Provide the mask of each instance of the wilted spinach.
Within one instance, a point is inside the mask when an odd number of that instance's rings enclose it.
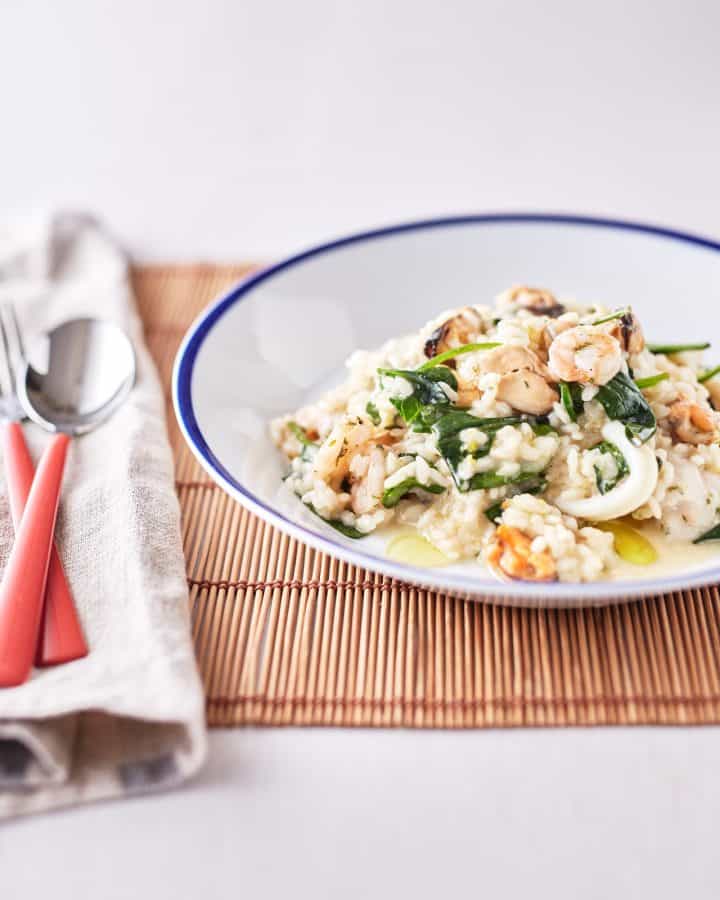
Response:
[[[469,486],[466,490],[490,489],[511,485],[516,485],[521,484],[530,478],[540,473],[527,472],[521,472],[514,476],[502,476],[494,472],[483,472],[475,474],[468,482]]]
[[[424,485],[415,478],[411,477],[398,484],[391,488],[385,490],[382,497],[382,503],[384,507],[391,508],[397,505],[397,503],[411,491],[418,489],[434,494],[438,494],[443,493],[445,489],[442,485],[435,483]]]
[[[629,438],[642,443],[646,442],[656,431],[656,419],[646,399],[634,382],[624,372],[619,372],[606,384],[599,388],[597,398],[604,408],[609,418],[623,422]]]
[[[615,462],[616,472],[614,476],[607,478],[604,474],[600,465],[595,464],[594,469],[596,478],[596,482],[599,492],[604,495],[614,488],[619,482],[624,477],[629,473],[629,469],[626,459],[618,448],[610,442],[603,441],[594,448],[598,450],[602,453],[610,455]]]
[[[573,422],[577,421],[577,417],[582,414],[584,407],[582,399],[582,389],[579,384],[572,382],[560,382],[559,384],[561,401],[570,418]]]
[[[720,523],[719,523],[698,537],[693,542],[694,544],[698,544],[707,541],[720,540]]]
[[[352,539],[358,539],[366,537],[366,533],[360,531],[352,526],[348,526],[340,520],[336,519],[327,519],[319,514],[312,504],[306,503],[308,509],[324,522],[345,536]]]
[[[554,430],[545,422],[525,416],[511,416],[492,418],[480,418],[460,410],[445,413],[434,423],[432,430],[436,436],[438,449],[448,465],[458,490],[464,492],[485,488],[492,488],[526,481],[532,475],[538,474],[524,472],[514,476],[501,476],[494,472],[478,472],[469,479],[461,478],[457,472],[464,457],[482,458],[489,453],[497,431],[506,426],[515,426],[527,421],[538,434],[546,434]],[[461,433],[468,428],[480,429],[487,437],[486,442],[471,450],[462,442]]]
[[[514,496],[525,493],[530,494],[538,494],[543,492],[547,486],[547,481],[540,476],[533,475],[526,482],[515,483],[513,493],[501,499],[484,510],[485,516],[496,525],[499,520],[503,511],[503,503],[512,496]]]
[[[444,384],[456,391],[458,386],[456,377],[449,368],[439,365],[425,371],[390,369],[378,369],[380,376],[386,376],[403,378],[412,385],[413,391],[409,396],[390,398],[392,402],[407,425],[415,432],[428,433],[436,420],[452,406],[451,402],[442,386]]]

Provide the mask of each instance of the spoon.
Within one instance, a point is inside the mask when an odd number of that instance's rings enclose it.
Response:
[[[55,434],[40,460],[0,588],[0,687],[19,685],[27,679],[31,670],[41,621],[43,600],[66,454],[71,437],[87,433],[106,421],[126,398],[135,380],[135,357],[131,342],[119,327],[108,321],[86,318],[66,322],[42,337],[30,350],[18,384],[19,399],[29,418]]]

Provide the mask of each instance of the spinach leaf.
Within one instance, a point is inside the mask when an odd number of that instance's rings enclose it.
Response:
[[[410,382],[421,400],[426,403],[447,402],[447,396],[439,383],[444,383],[450,386],[453,390],[457,390],[457,380],[455,374],[447,367],[439,365],[425,371],[418,370],[378,369],[379,374],[392,377],[400,377]]]
[[[525,493],[530,494],[538,494],[543,492],[547,486],[547,481],[543,478],[536,475],[532,475],[527,482],[520,482],[515,485],[513,492],[490,506],[484,510],[485,516],[496,525],[499,520],[503,511],[503,503],[510,497]]]
[[[541,473],[535,472],[521,472],[514,476],[502,476],[494,472],[489,471],[474,474],[468,482],[469,486],[466,490],[488,489],[511,485],[517,485],[521,484],[529,479],[537,479]]]
[[[570,418],[573,422],[577,421],[577,417],[581,415],[584,409],[584,404],[582,400],[582,389],[579,384],[572,382],[559,382],[561,401]]]
[[[681,344],[647,344],[647,349],[651,352],[657,354],[673,354],[688,351],[702,350],[707,349],[711,346],[709,342],[697,342],[699,343]]]
[[[507,425],[519,425],[528,418],[520,415],[491,418],[481,418],[462,410],[456,410],[445,414],[438,420],[433,429],[439,440],[457,436],[462,430],[469,428],[478,428],[487,432],[496,431]]]
[[[446,384],[453,390],[457,390],[457,381],[453,372],[445,366],[439,365],[424,372],[411,370],[379,369],[378,373],[382,376],[399,377],[409,381],[413,388],[413,393],[406,397],[390,398],[392,402],[407,425],[417,432],[428,433],[434,423],[443,412],[450,408],[452,404],[441,385]]]
[[[366,411],[371,421],[375,426],[379,425],[381,421],[381,417],[376,405],[372,401],[368,401],[366,405]]]
[[[619,372],[606,384],[599,388],[597,398],[604,408],[606,413],[610,419],[622,421],[625,425],[628,438],[644,444],[655,432],[657,427],[655,417],[647,401],[635,383],[623,372]]]
[[[697,544],[708,541],[720,540],[720,524],[718,524],[699,536],[692,543]]]
[[[600,466],[596,464],[594,468],[598,490],[604,495],[614,488],[619,482],[624,477],[629,473],[629,469],[626,459],[617,447],[609,441],[603,441],[593,449],[598,449],[604,454],[610,455],[614,460],[616,468],[616,475],[610,478],[606,478]]]
[[[669,378],[669,374],[665,372],[644,378],[636,379],[635,383],[638,388],[642,390],[651,387],[668,379]]]
[[[382,503],[385,508],[391,508],[397,505],[397,503],[411,491],[416,489],[420,489],[433,494],[438,494],[442,493],[446,490],[442,485],[435,483],[425,485],[420,482],[416,478],[412,477],[407,479],[395,486],[384,491],[382,498]]]
[[[312,504],[306,503],[307,508],[323,521],[345,536],[352,539],[359,539],[367,536],[366,533],[360,531],[352,526],[347,525],[338,519],[327,519],[319,514]]]
[[[490,506],[484,510],[484,514],[489,520],[495,524],[499,522],[503,512],[503,504],[506,498],[503,498]]]
[[[478,473],[469,480],[458,477],[458,466],[467,455],[477,458],[485,456],[489,453],[496,433],[499,429],[508,425],[514,426],[530,420],[523,416],[512,416],[492,418],[480,418],[461,410],[455,410],[442,415],[431,427],[436,437],[438,449],[448,465],[458,490],[464,492],[485,487],[496,487],[513,482],[491,472],[485,473]],[[468,450],[461,438],[461,432],[470,428],[478,428],[487,435],[487,441],[473,450]],[[548,424],[535,422],[533,426],[545,433],[545,429],[552,430]],[[523,477],[527,478],[527,472]]]
[[[535,435],[540,436],[551,434],[558,434],[557,429],[552,426],[548,423],[544,423],[528,422]]]

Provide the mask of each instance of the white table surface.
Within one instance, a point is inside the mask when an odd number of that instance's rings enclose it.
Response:
[[[494,209],[551,209],[626,216],[719,235],[718,3],[609,0],[599,5],[566,0],[451,0],[286,1],[174,0],[112,2],[12,0],[3,8],[0,65],[3,131],[0,191],[3,213],[59,206],[94,209],[140,259],[268,259],[348,230],[425,215]],[[597,729],[451,732],[360,730],[237,730],[212,733],[209,765],[195,783],[176,793],[69,811],[8,824],[0,828],[0,893],[3,898],[128,898],[303,897],[321,898],[412,897],[693,898],[720,897],[716,834],[720,817],[720,731],[716,729]]]
[[[717,864],[717,826],[720,798],[718,729],[594,729],[461,732],[307,729],[221,731],[212,734],[210,764],[199,779],[183,791],[19,821],[0,829],[0,868],[3,898],[29,897],[178,900],[186,898],[263,897],[340,898],[551,897],[555,900],[607,900],[614,897],[716,899],[720,894],[720,870]]]

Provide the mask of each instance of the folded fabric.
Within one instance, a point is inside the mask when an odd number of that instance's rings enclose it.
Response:
[[[25,685],[0,690],[0,818],[178,785],[200,768],[206,753],[204,703],[190,636],[187,590],[171,454],[167,439],[162,390],[142,336],[142,327],[134,308],[125,257],[93,221],[86,217],[65,215],[0,229],[0,302],[14,302],[27,340],[64,320],[87,315],[111,318],[125,329],[134,343],[138,365],[137,383],[123,407],[101,428],[72,442],[69,452],[55,537],[91,651],[85,659],[36,671]],[[4,565],[14,539],[4,478],[0,480],[0,565]],[[49,437],[27,422],[24,431],[36,461]]]

